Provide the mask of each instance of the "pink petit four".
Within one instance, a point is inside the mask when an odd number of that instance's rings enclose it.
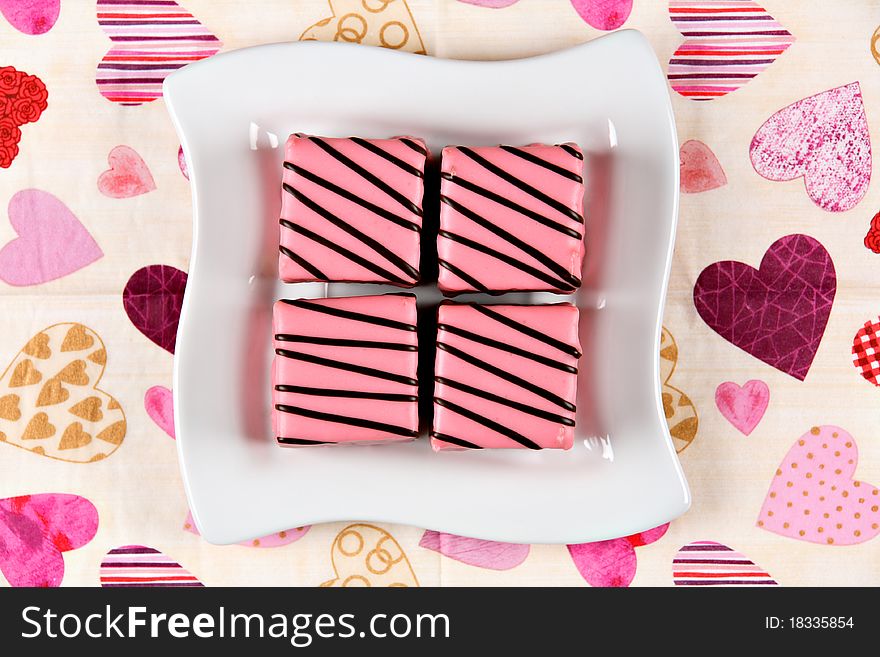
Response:
[[[274,347],[273,378],[274,428],[278,444],[285,446],[319,445],[338,443],[382,443],[414,439],[418,430],[417,331],[416,299],[411,293],[373,296],[287,300],[278,301],[274,307]]]
[[[424,171],[428,151],[421,140],[405,137],[388,139],[331,138],[293,134],[287,141],[284,161],[279,270],[281,279],[287,282],[316,281],[338,281],[391,284],[410,288],[419,281],[420,235],[423,215]]]
[[[576,411],[577,365],[581,352],[578,336],[578,308],[566,303],[543,305],[487,305],[444,302],[439,307],[432,440],[433,449],[477,448],[569,449],[572,445]]]
[[[546,291],[569,294],[581,285],[580,274],[584,250],[583,233],[584,162],[581,150],[575,144],[481,147],[446,147],[442,152],[440,229],[438,239],[439,287],[446,294],[465,292]]]

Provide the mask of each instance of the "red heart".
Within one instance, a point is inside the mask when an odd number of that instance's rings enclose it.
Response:
[[[98,179],[98,188],[101,193],[112,198],[127,198],[147,193],[157,188],[147,165],[136,151],[128,146],[120,145],[113,148],[108,155],[108,162],[110,169],[103,172]]]
[[[726,175],[717,158],[710,148],[702,142],[697,140],[687,140],[680,148],[680,188],[683,193],[697,193],[712,190],[727,184]]]
[[[868,321],[859,329],[854,338],[852,347],[853,363],[860,371],[861,376],[876,386],[880,386],[880,322]]]
[[[20,125],[37,121],[47,106],[48,92],[44,83],[36,76],[19,71],[12,66],[0,67],[0,168],[8,168],[19,152],[19,144],[21,137]]]

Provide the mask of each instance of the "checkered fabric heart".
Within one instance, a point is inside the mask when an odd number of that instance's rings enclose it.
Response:
[[[853,363],[860,370],[861,376],[876,386],[880,386],[880,322],[867,321],[855,336],[852,348],[854,358]]]

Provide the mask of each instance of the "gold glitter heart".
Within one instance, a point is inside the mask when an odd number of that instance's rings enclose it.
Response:
[[[69,329],[62,342],[61,348],[61,352],[76,351],[90,348],[94,343],[94,339],[86,331],[86,327],[80,324],[75,324]]]
[[[31,360],[24,358],[16,367],[11,376],[9,384],[10,387],[20,387],[30,385],[37,383],[42,380],[42,375],[34,366]]]
[[[98,422],[104,417],[101,408],[102,403],[101,399],[95,396],[90,396],[75,404],[69,408],[69,412],[74,415],[90,422]]]
[[[22,350],[25,353],[36,358],[43,359],[48,359],[51,355],[51,351],[48,346],[49,340],[49,336],[41,332],[36,335],[26,344]]]
[[[76,449],[87,445],[92,441],[92,436],[83,430],[82,424],[78,422],[74,422],[65,429],[58,447],[61,450]]]
[[[69,392],[63,388],[59,379],[55,378],[49,380],[45,383],[38,396],[36,403],[36,407],[49,406],[61,403],[65,401],[69,398]]]
[[[13,421],[17,421],[21,416],[21,412],[19,407],[20,397],[15,394],[7,394],[0,398],[0,418]]]
[[[39,412],[32,417],[27,426],[22,437],[23,440],[27,440],[42,439],[50,437],[55,434],[56,430],[55,426],[48,422],[48,415],[44,412]]]

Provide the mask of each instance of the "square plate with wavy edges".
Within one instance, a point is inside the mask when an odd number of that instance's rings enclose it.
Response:
[[[177,443],[188,500],[200,531],[209,542],[226,544],[311,523],[350,520],[402,523],[484,539],[528,543],[579,543],[631,534],[667,522],[688,509],[691,497],[666,425],[661,399],[658,355],[662,314],[678,209],[678,144],[666,82],[649,44],[638,31],[621,31],[580,46],[528,59],[494,62],[445,60],[347,44],[307,42],[266,45],[223,54],[183,68],[165,80],[164,96],[188,161],[194,209],[193,248],[174,361],[174,397]],[[434,153],[447,144],[478,145],[577,142],[586,151],[586,257],[581,290],[569,298],[581,308],[580,336],[585,351],[580,365],[576,441],[571,451],[486,450],[434,454],[425,438],[406,444],[366,447],[281,449],[274,443],[270,419],[271,306],[275,298],[374,293],[391,288],[334,284],[283,284],[277,281],[278,216],[284,140],[292,131],[335,136],[383,137],[405,133],[424,138]],[[566,299],[537,293],[496,298],[533,302]],[[420,303],[436,302],[436,290],[418,289]]]

